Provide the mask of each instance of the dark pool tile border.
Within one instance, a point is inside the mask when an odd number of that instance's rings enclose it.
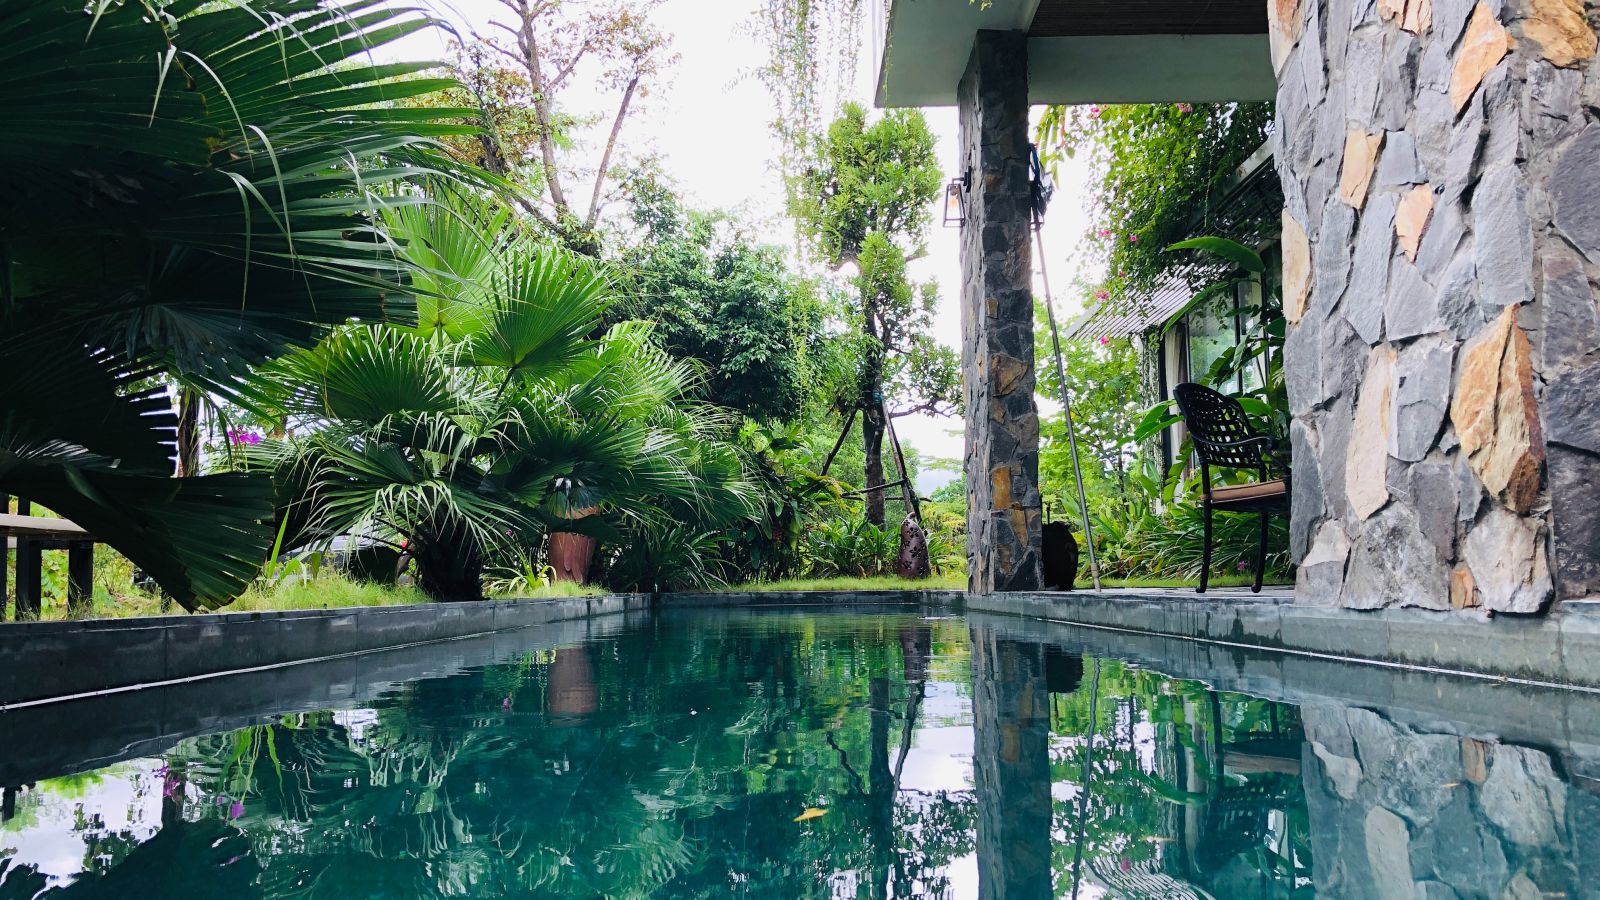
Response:
[[[1363,611],[1296,605],[1282,597],[1219,595],[1206,597],[1079,593],[974,594],[965,599],[967,610],[1034,618],[1133,633],[1169,636],[1249,648],[1329,656],[1353,661],[1422,668],[1542,684],[1600,689],[1600,604],[1567,604],[1540,618],[1504,615],[1489,618],[1479,611],[1446,612],[1412,609]]]
[[[86,621],[0,624],[0,708],[103,692],[135,690],[150,686],[333,659],[378,650],[459,639],[568,620],[607,616],[649,609],[654,599],[648,595],[610,595],[595,597],[264,612],[226,613]]]

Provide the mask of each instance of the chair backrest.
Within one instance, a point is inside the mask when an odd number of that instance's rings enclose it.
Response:
[[[1203,464],[1229,468],[1260,469],[1266,464],[1263,452],[1266,441],[1250,427],[1242,407],[1238,401],[1199,384],[1183,383],[1175,387],[1174,394],[1187,429]]]

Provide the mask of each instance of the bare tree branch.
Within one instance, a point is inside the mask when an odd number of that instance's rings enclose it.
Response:
[[[621,129],[640,81],[640,75],[635,73],[629,81],[625,89],[609,135],[608,140],[595,176],[595,181],[585,228],[591,231],[595,228],[600,211],[602,192],[612,156],[617,145]]]
[[[558,219],[565,216],[570,208],[560,180],[552,125],[553,115],[549,89],[543,74],[538,41],[533,26],[538,13],[531,13],[527,6],[519,3],[521,10],[521,28],[518,39],[530,81],[539,133],[538,137],[546,182]],[[541,4],[541,12],[550,7]]]

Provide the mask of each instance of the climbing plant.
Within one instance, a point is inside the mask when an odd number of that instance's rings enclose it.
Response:
[[[1042,112],[1035,134],[1045,165],[1055,167],[1069,158],[1089,167],[1093,187],[1089,199],[1093,225],[1085,246],[1103,259],[1108,274],[1105,299],[1130,303],[1149,293],[1162,277],[1193,260],[1192,256],[1167,252],[1168,246],[1199,233],[1224,235],[1248,243],[1265,224],[1263,211],[1224,203],[1238,168],[1270,137],[1273,104],[1177,104],[1053,106]],[[1200,283],[1213,279],[1215,272],[1196,273]]]

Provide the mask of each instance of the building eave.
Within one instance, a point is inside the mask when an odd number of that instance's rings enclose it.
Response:
[[[1276,89],[1267,36],[1263,33],[1240,34],[1125,34],[1038,36],[1029,38],[1030,101],[1037,104],[1260,101],[1273,99]],[[956,88],[966,67],[976,33],[981,30],[1028,30],[1042,0],[993,0],[988,5],[970,0],[894,0],[889,10],[879,60],[876,102],[881,107],[936,107],[956,105]]]

